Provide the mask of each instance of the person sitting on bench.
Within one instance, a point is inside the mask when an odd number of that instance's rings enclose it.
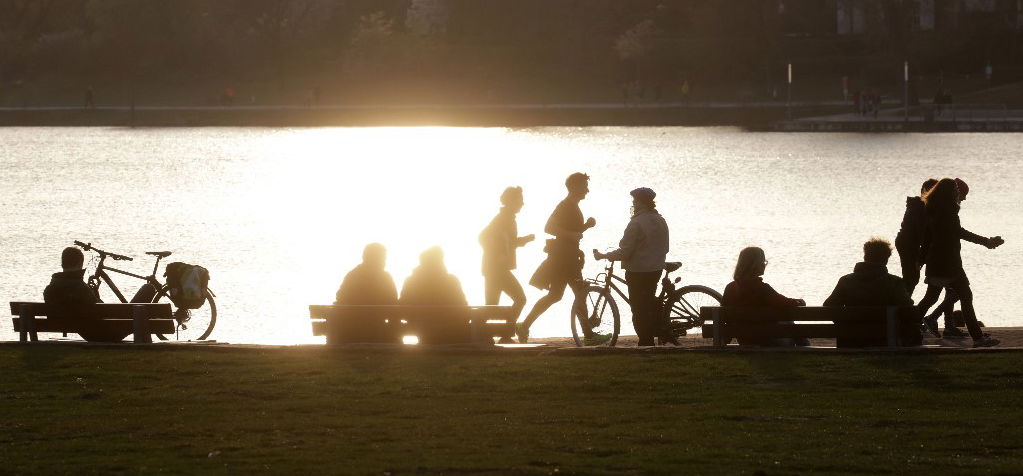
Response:
[[[431,247],[420,254],[420,264],[404,282],[399,300],[400,305],[467,305],[467,300],[457,277],[448,273],[444,261],[443,250],[439,247]]]
[[[872,238],[863,244],[863,262],[855,264],[853,272],[840,278],[832,293],[824,302],[823,306],[912,306],[913,302],[902,279],[887,272],[887,265],[893,249],[888,241],[878,238]]]
[[[386,249],[381,243],[370,243],[364,248],[362,262],[354,268],[346,275],[336,293],[335,305],[395,305],[398,301],[397,291],[392,276],[385,271],[386,257]]]
[[[419,311],[415,320],[410,322],[410,326],[421,344],[446,344],[470,341],[470,328],[468,324],[467,300],[458,279],[447,271],[444,261],[444,255],[441,247],[433,247],[424,251],[420,256],[420,266],[414,269],[412,275],[404,282],[398,304],[412,306],[465,306],[465,312],[447,309],[432,311]]]
[[[805,306],[805,301],[786,297],[777,292],[768,284],[764,282],[762,277],[766,269],[768,262],[762,249],[758,247],[747,247],[740,252],[733,276],[734,281],[728,284],[725,289],[722,300],[722,306],[767,307],[792,307]],[[777,346],[810,345],[806,339],[793,340],[788,338],[772,339],[761,339],[739,338],[739,345]]]
[[[95,293],[84,281],[84,254],[77,247],[68,247],[63,250],[61,257],[62,271],[52,275],[50,284],[44,289],[44,303],[51,304],[69,306],[102,302]]]
[[[381,243],[370,243],[364,248],[362,262],[354,268],[346,275],[336,293],[335,305],[396,305],[398,301],[397,290],[392,276],[385,271],[386,257],[386,249]],[[393,343],[401,343],[402,339],[400,322],[396,320],[385,323],[379,320],[368,320],[359,324],[358,329],[351,329],[348,335],[341,338],[346,342]]]
[[[830,296],[824,301],[823,306],[913,306],[913,301],[902,278],[888,273],[887,265],[893,249],[888,241],[878,238],[872,238],[863,244],[863,262],[857,263],[854,267],[853,273],[841,277]],[[884,331],[880,324],[873,337],[864,337],[838,338],[837,347],[860,347],[883,346],[885,339]],[[919,334],[914,330],[908,338],[904,341],[904,345],[919,345]]]

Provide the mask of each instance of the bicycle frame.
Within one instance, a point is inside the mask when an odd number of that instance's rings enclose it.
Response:
[[[105,283],[122,303],[127,303],[128,301],[107,272],[110,271],[142,280],[150,284],[159,289],[162,285],[155,276],[161,258],[157,257],[153,272],[150,276],[143,276],[123,270],[111,267],[105,265],[106,256],[102,255],[94,273],[88,280],[92,283],[94,279],[98,279]],[[98,291],[98,281],[95,287],[97,293]]]
[[[616,281],[627,286],[627,281],[614,273],[614,261],[609,261],[604,272],[599,273],[595,278],[586,280],[591,283],[598,285],[602,285],[605,289],[613,290],[626,303],[630,303],[628,296],[615,282]],[[674,285],[680,278],[673,282],[667,277],[669,273],[665,273],[661,280],[661,290],[658,296],[658,301],[663,303],[670,295],[674,289]]]

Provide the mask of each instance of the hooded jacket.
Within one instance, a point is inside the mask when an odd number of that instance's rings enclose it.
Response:
[[[845,275],[839,280],[830,296],[824,302],[824,306],[908,306],[914,304],[900,277],[889,274],[884,264],[865,262],[860,262],[855,265],[853,273]]]

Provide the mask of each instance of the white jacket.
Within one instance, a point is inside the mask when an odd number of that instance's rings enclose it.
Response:
[[[622,261],[622,268],[628,271],[643,272],[664,271],[665,259],[669,249],[669,231],[666,222],[662,216],[654,210],[644,209],[637,211],[630,221],[619,244],[619,248],[606,254],[607,258],[616,261]]]

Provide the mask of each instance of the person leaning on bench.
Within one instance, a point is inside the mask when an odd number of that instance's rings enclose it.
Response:
[[[467,306],[468,303],[458,278],[449,273],[444,262],[444,253],[440,247],[436,246],[423,251],[420,256],[420,264],[404,282],[398,302],[404,306]],[[423,322],[416,331],[420,343],[443,343],[468,340],[468,336],[454,335],[469,330],[467,318],[462,323],[457,316],[438,314],[429,317],[429,323]]]
[[[62,271],[52,275],[50,284],[45,287],[43,294],[45,304],[71,307],[103,302],[98,296],[84,281],[84,255],[81,250],[75,247],[66,247],[61,254],[61,261]],[[125,336],[120,333],[95,329],[83,330],[78,334],[85,340],[96,342],[114,342],[122,340]]]
[[[396,305],[398,301],[397,291],[392,276],[385,271],[386,257],[386,249],[381,243],[369,243],[364,249],[362,263],[353,268],[344,278],[336,294],[335,305]],[[389,322],[383,327],[377,328],[372,324],[366,324],[375,328],[360,329],[366,334],[356,337],[361,341],[388,343],[402,343],[400,322]]]
[[[888,273],[887,265],[893,249],[888,241],[878,238],[872,238],[863,244],[863,262],[855,264],[853,272],[840,278],[831,294],[824,302],[823,306],[913,306],[913,301],[902,278]],[[885,337],[880,331],[876,339],[868,339],[856,342],[841,342],[838,347],[882,345]]]
[[[766,269],[768,262],[762,249],[758,247],[747,247],[740,252],[733,276],[734,280],[726,286],[722,299],[722,307],[797,307],[806,305],[804,300],[785,297],[776,291],[768,284],[764,282],[762,276]],[[808,339],[779,338],[775,339],[756,339],[740,338],[739,345],[780,346],[809,346]],[[731,340],[726,337],[725,343]]]

